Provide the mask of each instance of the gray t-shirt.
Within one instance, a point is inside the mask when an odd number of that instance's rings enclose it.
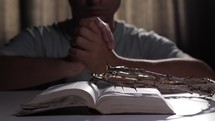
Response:
[[[115,44],[115,50],[120,56],[132,58],[141,59],[150,59],[148,60],[162,59],[180,57],[186,56],[186,54],[181,51],[175,44],[175,43],[166,38],[161,36],[157,34],[152,31],[148,32],[143,29],[139,29],[132,25],[127,24],[123,21],[119,21],[116,25],[116,28],[114,32]]]
[[[62,58],[68,56],[68,51],[70,47],[70,37],[65,30],[69,25],[69,21],[58,23],[51,26],[45,26],[29,28],[24,30],[3,47],[0,48],[0,53],[11,55],[30,57],[54,58]],[[114,33],[115,45],[115,50],[117,54],[123,57],[133,58],[140,59],[148,59],[152,60],[157,59],[163,59],[167,58],[182,57],[187,55],[180,50],[179,50],[173,42],[153,32],[147,32],[143,29],[139,29],[122,21],[117,21],[116,26]],[[84,73],[76,77],[73,77],[73,80],[77,81],[80,80],[89,80],[90,74],[88,73]]]

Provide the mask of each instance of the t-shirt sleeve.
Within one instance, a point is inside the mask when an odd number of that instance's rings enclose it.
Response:
[[[142,39],[146,42],[143,42],[147,45],[148,51],[147,58],[152,59],[158,59],[173,58],[184,57],[188,55],[186,54],[176,46],[176,44],[172,41],[153,32],[150,32],[146,35],[148,36],[143,36]]]
[[[32,57],[43,56],[39,54],[41,50],[40,43],[41,41],[38,36],[40,36],[39,32],[37,32],[36,28],[31,28],[33,29],[26,29],[21,32],[13,38],[7,43],[2,47],[0,48],[0,52],[7,55],[25,56],[30,57]]]
[[[0,48],[0,53],[8,55],[21,56],[28,57],[32,57],[51,58],[59,58],[64,57],[68,54],[68,50],[70,47],[68,40],[63,33],[53,27],[32,27],[34,28],[29,28],[24,30],[18,34],[18,35],[13,38],[4,46]]]
[[[117,54],[123,57],[139,59],[146,59],[153,60],[160,59],[175,58],[188,56],[188,55],[178,48],[174,42],[153,32],[154,31],[149,32],[141,28],[142,29],[136,28],[136,27],[132,25],[126,24],[123,22],[118,22],[116,28],[114,32],[115,44],[115,50]]]

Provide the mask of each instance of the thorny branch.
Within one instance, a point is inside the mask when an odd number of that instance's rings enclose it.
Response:
[[[160,91],[167,92],[171,90],[185,91],[186,92],[193,93],[197,93],[201,95],[206,95],[212,97],[215,93],[215,83],[212,79],[206,78],[180,78],[169,75],[162,74],[153,72],[138,68],[130,68],[123,66],[116,66],[114,67],[108,66],[106,72],[101,74],[93,74],[93,78],[90,81],[94,83],[107,83],[112,85],[115,86],[130,87],[135,88],[140,87],[144,87],[148,88],[150,87],[159,89]]]

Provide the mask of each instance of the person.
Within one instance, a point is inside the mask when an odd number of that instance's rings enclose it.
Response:
[[[141,68],[151,71],[181,77],[190,77],[199,78],[206,77],[214,79],[215,75],[213,70],[204,62],[190,56],[179,49],[177,47],[173,42],[164,37],[152,32],[148,32],[143,29],[139,29],[122,21],[114,19],[114,15],[120,6],[121,0],[69,0],[73,17],[71,19],[48,26],[32,27],[22,31],[7,44],[0,48],[0,71],[1,75],[0,82],[0,90],[9,90],[24,89],[52,83],[60,83],[66,81],[72,81],[89,80],[92,73],[102,73],[106,71],[106,66],[108,65],[112,66],[123,65],[128,67]]]

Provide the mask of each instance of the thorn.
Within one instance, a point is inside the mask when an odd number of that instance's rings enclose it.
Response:
[[[134,88],[136,92],[138,92],[135,86]]]
[[[124,87],[122,86],[123,91],[124,89]]]
[[[134,87],[132,88],[134,88],[137,93],[138,91],[137,90],[137,86],[135,84]]]

